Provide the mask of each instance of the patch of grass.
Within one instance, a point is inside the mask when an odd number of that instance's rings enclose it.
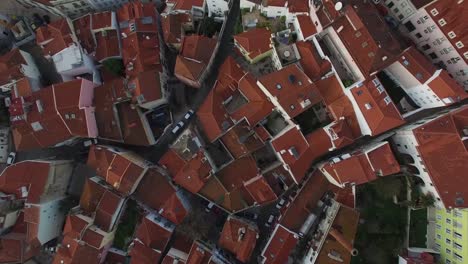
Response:
[[[409,244],[410,247],[426,247],[427,220],[427,210],[425,207],[424,209],[414,210],[411,211],[410,225]]]
[[[118,59],[112,58],[110,59],[108,59],[103,62],[103,67],[111,73],[116,76],[124,76],[125,74],[125,68],[122,59]]]
[[[132,200],[128,200],[124,214],[117,228],[113,244],[113,246],[119,249],[126,251],[131,241],[137,225],[140,219],[140,214],[136,202]]]
[[[357,187],[358,204],[361,208],[361,219],[363,223],[359,225],[357,235],[355,239],[355,246],[361,253],[352,259],[352,264],[371,264],[375,263],[384,264],[396,263],[398,255],[402,248],[405,237],[405,229],[407,221],[407,207],[394,204],[392,197],[401,192],[401,188],[407,188],[403,177],[386,177],[365,185]]]

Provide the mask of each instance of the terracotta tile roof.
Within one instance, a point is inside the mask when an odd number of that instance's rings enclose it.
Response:
[[[304,72],[311,80],[315,81],[327,73],[331,71],[331,63],[327,60],[321,58],[317,51],[315,47],[311,42],[305,41],[300,41],[295,43],[301,58],[299,62]]]
[[[7,167],[0,176],[0,191],[8,194],[12,194],[21,199],[26,199],[26,202],[35,204],[40,203],[41,197],[47,189],[46,189],[51,169],[50,163],[37,161],[26,161],[22,162],[19,162]],[[25,187],[28,195],[25,197],[20,188]]]
[[[212,263],[211,260],[212,255],[211,250],[210,250],[198,242],[194,242],[191,247],[189,255],[186,263],[189,264],[205,264]]]
[[[78,241],[67,236],[65,236],[60,247],[59,247],[55,256],[52,263],[55,264],[79,264],[81,263],[98,264],[101,262],[101,252],[93,247],[89,246],[85,243],[79,243]]]
[[[25,77],[21,79],[16,82],[14,87],[11,91],[11,99],[15,99],[17,98],[24,97],[25,98],[30,97],[33,95],[33,91],[29,79]]]
[[[437,1],[433,2],[425,7],[425,9],[435,22],[443,18],[446,22],[444,26],[439,26],[439,28],[447,37],[447,38],[455,48],[457,42],[460,41],[465,45],[461,49],[457,48],[458,53],[461,54],[468,52],[468,39],[465,26],[468,20],[466,15],[459,15],[464,14],[468,11],[468,5],[462,1],[452,0],[447,0],[445,1]],[[439,13],[435,16],[430,12],[435,8]],[[454,38],[448,37],[448,32],[452,32],[456,35]],[[468,62],[468,58],[465,56],[460,56],[467,62]]]
[[[124,204],[124,199],[117,194],[110,190],[106,190],[102,196],[98,204],[96,209],[96,213],[94,221],[94,224],[103,230],[107,232],[111,231],[118,220],[118,217]]]
[[[61,51],[69,46],[74,42],[72,37],[72,33],[66,20],[67,19],[60,19],[50,23],[46,26],[39,27],[36,32],[36,43],[42,47],[44,54],[52,56]]]
[[[180,79],[190,85],[197,87],[200,87],[198,82],[202,72],[203,72],[211,57],[213,51],[217,43],[215,39],[200,35],[191,35],[183,37],[182,43],[180,49],[180,54],[177,56],[175,68],[175,75]]]
[[[261,263],[268,264],[280,264],[287,263],[289,256],[298,243],[298,236],[283,226],[278,224],[271,235],[270,239],[265,247],[262,252],[263,262]]]
[[[26,246],[23,241],[19,240],[12,239],[8,239],[2,238],[4,239],[0,239],[0,262],[3,263],[21,263],[23,260],[23,251]]]
[[[466,188],[463,188],[465,179],[459,172],[468,170],[467,160],[468,156],[466,138],[463,142],[463,129],[467,127],[468,123],[468,107],[465,106],[458,110],[440,117],[413,130],[413,133],[417,140],[418,144],[417,149],[421,157],[435,188],[437,191],[445,207],[465,207],[468,203],[468,194]]]
[[[113,57],[117,57],[121,55],[118,43],[118,34],[116,30],[105,30],[107,31],[102,31],[95,34],[96,42],[96,48],[94,57],[98,61],[102,61],[107,58]]]
[[[140,242],[139,241],[135,241],[132,248],[131,249],[129,254],[131,257],[130,264],[147,264],[158,263],[162,256],[161,257],[161,252],[158,251],[146,246]]]
[[[351,250],[353,246],[359,220],[359,213],[355,210],[344,206],[340,206],[339,210],[331,226],[331,230],[328,234],[317,256],[316,263],[333,264],[337,261],[330,259],[329,254],[333,251],[340,255],[344,263],[350,263],[351,259]]]
[[[296,18],[300,27],[301,32],[304,38],[305,39],[317,33],[317,31],[316,27],[312,21],[312,20],[309,15],[301,14],[303,15],[297,15],[297,17]]]
[[[200,189],[199,194],[214,202],[218,204],[222,202],[227,191],[217,177],[211,177],[201,190]]]
[[[117,12],[117,15],[118,21],[125,21],[137,18],[141,18],[150,16],[154,17],[156,14],[155,7],[154,3],[143,3],[140,1],[134,1],[123,4]]]
[[[130,195],[139,183],[146,169],[142,165],[132,160],[127,158],[121,154],[117,153],[105,146],[96,146],[92,145],[90,149],[88,158],[87,165],[96,170],[97,174],[103,178],[116,190],[124,195]],[[143,162],[142,157],[140,162]]]
[[[252,127],[265,118],[268,114],[272,112],[273,106],[255,82],[255,78],[249,73],[244,73],[243,69],[229,56],[225,61],[221,67],[217,82],[214,87],[210,92],[197,113],[198,118],[209,141],[213,141],[223,134],[229,128],[234,124],[234,121],[238,121],[244,118]],[[232,104],[228,101],[231,100]]]
[[[90,222],[86,221],[86,219],[73,214],[69,214],[66,219],[65,224],[63,231],[63,235],[67,236],[73,239],[77,239],[81,238],[82,234],[83,234],[85,229],[91,224]]]
[[[254,130],[252,130],[246,120],[243,120],[237,124],[229,130],[220,138],[223,143],[235,159],[243,157],[250,154],[256,150],[264,146],[264,142],[258,137]]]
[[[309,8],[308,1],[306,0],[288,0],[287,3],[289,11],[289,13],[307,13],[309,12]],[[297,17],[299,17],[298,15]]]
[[[151,102],[158,100],[163,99],[162,91],[163,87],[161,87],[160,73],[159,69],[155,70],[150,70],[138,73],[137,73],[135,78],[129,80],[128,85],[130,94],[132,95],[132,101],[139,104],[143,104]]]
[[[281,164],[271,169],[266,172],[263,172],[263,176],[264,178],[268,183],[268,184],[273,190],[277,196],[283,194],[285,186],[286,187],[290,187],[295,184],[293,177],[290,172],[286,169],[284,165]]]
[[[193,193],[196,193],[200,191],[211,176],[212,168],[208,161],[207,161],[203,151],[198,152],[197,154],[188,161],[184,161],[174,150],[170,149],[164,155],[158,163],[166,167],[169,171],[175,183],[179,185],[185,189]]]
[[[186,13],[178,13],[176,14],[169,14],[161,16],[162,27],[164,35],[164,39],[166,43],[173,44],[179,44],[182,42],[183,34],[183,29],[184,25],[193,23],[192,20],[191,15]]]
[[[94,178],[90,178],[86,179],[84,187],[82,194],[80,198],[80,206],[86,214],[91,214],[95,212],[100,202],[102,197],[107,190],[105,188],[96,181],[100,180],[96,177],[92,177]]]
[[[123,142],[127,144],[144,146],[148,146],[154,144],[154,137],[151,131],[147,131],[146,128],[147,124],[145,120],[141,120],[145,118],[142,113],[139,109],[134,107],[130,102],[124,102],[116,105],[117,110],[119,114],[119,118],[120,124],[122,130],[122,134]]]
[[[159,210],[163,209],[162,216],[177,224],[181,223],[184,217],[187,216],[188,212],[180,198],[178,196],[175,189],[160,172],[155,169],[150,169],[143,178],[135,193],[136,199],[144,203],[155,210],[159,211]],[[154,193],[159,193],[156,197]]]
[[[18,79],[24,77],[24,74],[21,72],[22,64],[26,64],[26,62],[21,54],[19,49],[15,48],[4,54],[0,56],[0,86],[9,82],[13,79]]]
[[[175,4],[173,8],[173,10],[186,10],[191,11],[193,7],[200,7],[200,8],[204,6],[204,0],[174,0]]]
[[[131,78],[136,77],[138,73],[151,70],[161,70],[160,59],[158,34],[155,32],[136,32],[122,39],[122,56],[126,71],[126,75]]]
[[[268,6],[285,7],[287,3],[287,1],[286,0],[267,0],[264,6]]]
[[[438,69],[421,53],[415,47],[410,47],[403,52],[396,63],[400,63],[410,73],[422,84],[427,82],[436,74],[438,74]],[[452,98],[454,102],[467,98],[467,95],[463,89],[454,79],[450,77],[446,71],[442,70],[438,76],[428,83],[429,86],[436,95],[441,98]]]
[[[291,119],[302,113],[315,104],[321,101],[322,98],[316,86],[300,68],[295,64],[291,64],[278,71],[263,76],[258,80],[278,102]]]
[[[277,196],[268,182],[263,176],[259,175],[255,177],[244,183],[244,186],[247,191],[250,195],[255,201],[257,204],[261,205],[277,200]]]
[[[87,228],[83,234],[82,239],[82,241],[95,248],[100,249],[103,245],[104,242],[110,242],[105,240],[105,236],[94,228]]]
[[[324,164],[319,168],[327,175],[333,178],[336,183],[340,186],[351,185],[360,185],[375,180],[380,176],[386,176],[400,172],[400,167],[388,143],[384,143],[367,150],[359,151],[350,154],[350,157],[346,158],[343,156],[341,158],[335,158]]]
[[[272,49],[271,38],[271,30],[264,28],[255,28],[248,31],[235,35],[234,38],[235,43],[240,46],[247,52],[250,59],[254,59],[258,56],[264,54]]]
[[[92,103],[94,85],[89,81],[81,79],[71,81],[58,84],[45,88],[33,93],[31,97],[23,98],[17,98],[11,101],[13,106],[9,108],[15,144],[18,150],[22,150],[52,146],[74,137],[95,137],[97,132]]]
[[[111,11],[107,11],[103,12],[95,13],[91,14],[92,18],[92,30],[98,30],[109,29],[113,27],[112,21],[112,17],[113,15]]]
[[[304,183],[304,187],[300,189],[298,194],[289,207],[288,207],[280,221],[281,225],[285,227],[294,232],[299,232],[302,226],[311,213],[315,210],[318,202],[328,190],[330,185],[328,181],[320,171],[314,171],[310,178]]]
[[[80,45],[84,49],[90,54],[95,51],[96,45],[92,31],[91,32],[94,20],[92,23],[91,16],[93,15],[88,14],[81,17],[74,20],[73,19],[73,24],[76,36]]]
[[[136,230],[136,238],[140,241],[146,246],[159,251],[164,252],[167,245],[172,235],[172,230],[165,227],[160,223],[154,220],[155,215],[147,215],[142,221],[139,225]]]
[[[377,135],[406,123],[391,99],[386,92],[379,92],[373,80],[374,80],[379,78],[376,77],[372,80],[368,80],[351,90],[352,94],[360,109],[371,131],[372,135]],[[385,102],[386,97],[389,102]]]
[[[334,200],[335,200],[339,203],[344,205],[350,208],[355,208],[356,206],[355,188],[353,187],[349,187],[341,188],[334,185],[330,185],[330,190],[335,193],[335,197]]]
[[[218,243],[219,246],[236,255],[236,258],[240,261],[244,263],[249,261],[255,247],[258,234],[258,229],[257,227],[242,220],[231,216],[230,215],[224,224]]]
[[[365,77],[384,68],[389,62],[393,62],[396,57],[402,52],[402,48],[401,43],[390,29],[384,19],[377,11],[374,4],[354,1],[352,5],[346,5],[343,9],[345,14],[334,22],[333,27],[337,32],[340,27],[344,27],[338,33],[339,36],[361,71]]]
[[[257,176],[259,172],[255,161],[252,156],[248,156],[235,160],[231,163],[216,173],[217,177],[228,191],[232,191],[233,190],[241,187],[246,182]]]
[[[126,263],[127,257],[127,252],[125,252],[115,248],[110,248],[110,249],[107,253],[106,258],[104,261],[104,263],[109,264],[122,264]]]

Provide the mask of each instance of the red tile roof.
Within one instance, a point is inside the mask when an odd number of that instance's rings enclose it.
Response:
[[[321,58],[317,51],[315,47],[311,42],[307,41],[300,41],[295,43],[301,58],[299,62],[304,72],[310,79],[314,81],[318,79],[327,73],[331,71],[331,63],[327,60]]]
[[[9,108],[14,139],[17,150],[24,150],[52,146],[77,136],[80,137],[95,137],[91,134],[95,123],[96,125],[92,110],[92,90],[93,84],[86,80],[81,79],[71,81],[58,84],[33,92],[32,96],[24,98],[17,98],[12,100],[12,107]],[[91,98],[86,97],[91,94]]]
[[[126,75],[131,78],[135,77],[142,72],[152,70],[161,70],[159,47],[159,40],[157,32],[136,32],[122,39],[122,56],[126,71]]]
[[[374,5],[369,2],[365,3],[354,0],[353,5],[347,5],[343,7],[344,15],[334,22],[333,27],[336,31],[341,27],[343,28],[337,33],[358,66],[363,75],[366,77],[373,73],[382,69],[390,62],[393,62],[396,57],[402,52],[402,47],[401,43],[390,29],[382,16],[377,11]]]
[[[400,167],[398,162],[395,157],[389,144],[386,143],[376,148],[365,152],[373,169],[376,172],[380,175],[385,176],[393,174],[400,172]]]
[[[435,22],[443,18],[446,22],[444,26],[439,26],[439,29],[447,36],[446,39],[448,39],[455,48],[458,41],[460,41],[465,45],[461,49],[457,48],[457,51],[461,54],[468,52],[468,39],[465,26],[468,20],[466,15],[459,15],[464,14],[468,11],[468,5],[462,1],[452,0],[447,0],[443,1],[437,1],[433,2],[425,7],[425,9]],[[456,35],[454,38],[448,37],[448,32],[452,32]],[[430,11],[436,9],[438,14],[434,16]],[[465,56],[460,56],[467,62],[468,62],[468,58]]]
[[[83,263],[94,264],[100,264],[102,256],[100,251],[90,246],[85,243],[79,243],[78,241],[67,236],[65,236],[60,247],[59,247],[55,256],[52,263],[55,264],[79,264]]]
[[[170,173],[175,183],[181,186],[185,189],[193,193],[199,192],[211,176],[212,169],[210,163],[207,161],[203,151],[198,152],[197,154],[188,161],[183,160],[173,149],[169,149],[163,156],[159,162],[159,164],[166,167]]]
[[[24,77],[24,74],[21,72],[22,64],[26,64],[26,62],[21,54],[19,49],[15,48],[4,54],[0,58],[0,85],[3,85],[9,82],[13,79],[18,79]]]
[[[261,205],[277,200],[277,196],[268,182],[263,176],[259,175],[255,177],[244,183],[244,186],[247,191],[257,204]]]
[[[181,223],[184,217],[187,216],[188,212],[184,205],[178,196],[175,189],[160,172],[155,169],[150,169],[146,175],[143,178],[135,193],[136,199],[154,209],[158,211],[164,209],[161,215],[176,224]],[[154,193],[158,193],[158,195],[153,195]]]
[[[309,15],[301,14],[303,15],[297,15],[296,19],[297,19],[301,32],[304,38],[305,39],[306,39],[311,36],[312,36],[317,33],[317,30],[315,25]]]
[[[373,80],[367,80],[359,86],[359,85],[351,90],[352,94],[360,109],[371,131],[372,135],[377,135],[404,124],[405,122],[391,99],[386,92],[379,92],[374,82],[375,79],[380,82],[376,76]],[[385,102],[385,98],[389,99],[389,103]]]
[[[248,53],[249,58],[253,60],[258,56],[264,54],[272,49],[271,38],[271,31],[266,28],[255,28],[248,31],[235,35],[234,38],[235,43]]]
[[[240,262],[246,263],[249,261],[255,247],[258,234],[258,230],[257,227],[242,220],[234,217],[229,217],[224,224],[218,243],[219,246],[236,255],[236,257]]]
[[[74,20],[73,23],[74,28],[76,36],[82,48],[83,48],[87,51],[86,52],[90,54],[94,52],[96,45],[95,40],[91,31],[93,22],[92,23],[91,16],[93,16],[89,14],[84,16],[83,16]]]
[[[137,73],[135,78],[129,80],[128,85],[129,91],[132,96],[132,101],[139,104],[143,104],[163,99],[162,89],[160,77],[160,73],[159,69],[157,70],[150,70],[138,73]]]
[[[331,228],[317,256],[316,263],[333,264],[337,262],[329,257],[330,252],[335,252],[339,254],[344,263],[350,263],[351,259],[351,251],[353,248],[354,241],[357,230],[359,218],[359,213],[355,210],[344,206],[340,206],[331,226]]]
[[[198,7],[200,8],[204,6],[204,0],[174,0],[175,4],[173,8],[175,10],[186,10],[191,11],[193,7]]]
[[[118,43],[118,34],[116,30],[108,30],[104,31],[101,31],[95,34],[96,42],[96,51],[94,56],[97,61],[102,61],[107,58],[120,56],[120,51]]]
[[[225,133],[220,139],[235,159],[248,155],[257,150],[265,145],[263,141],[258,137],[254,130],[252,130],[247,121],[243,120]]]
[[[0,191],[9,194],[13,194],[20,199],[26,199],[26,202],[36,204],[40,202],[42,196],[47,189],[51,167],[50,163],[37,161],[25,161],[23,162],[19,162],[7,167],[0,176]],[[27,192],[25,197],[21,187],[24,187]]]
[[[298,236],[283,226],[278,224],[275,229],[271,235],[270,239],[267,244],[262,253],[263,261],[262,263],[267,264],[281,264],[288,263],[289,256],[298,243]]]
[[[268,6],[285,7],[287,3],[287,1],[286,0],[267,0],[264,6]]]
[[[309,8],[308,1],[306,0],[288,0],[288,5],[289,13],[309,13]]]
[[[467,140],[461,140],[463,137],[463,129],[468,126],[468,107],[465,106],[456,111],[433,120],[413,130],[413,133],[417,140],[418,144],[417,148],[435,188],[439,194],[442,201],[445,207],[466,207],[468,203],[468,194],[467,189],[463,187],[465,179],[459,172],[468,171],[468,163],[465,161],[468,159],[467,144]]]
[[[215,39],[200,35],[192,35],[183,37],[182,43],[180,49],[180,53],[177,57],[175,68],[175,75],[180,79],[186,83],[195,87],[199,87],[200,84],[198,82],[201,75],[208,63],[211,57],[213,51],[217,43]]]
[[[63,231],[63,235],[67,236],[73,239],[80,239],[83,234],[85,230],[91,223],[85,220],[85,219],[73,214],[69,214],[66,219],[65,224]]]
[[[191,247],[189,255],[186,263],[189,264],[205,264],[212,263],[211,259],[212,255],[211,250],[204,246],[199,242],[194,242]]]
[[[86,179],[82,194],[80,198],[80,206],[83,211],[88,214],[91,214],[95,212],[98,205],[103,195],[106,191],[106,188],[101,185],[97,183],[98,177],[93,177],[95,178],[90,178]]]
[[[159,251],[163,253],[172,235],[172,230],[169,229],[163,226],[163,224],[158,222],[154,219],[156,215],[147,215],[142,221],[136,229],[136,238],[140,241],[146,246]]]
[[[131,249],[129,254],[131,257],[130,264],[147,264],[158,263],[162,256],[160,252],[151,248],[146,246],[140,242],[139,241],[135,241],[132,248]]]
[[[162,27],[164,35],[164,39],[166,43],[171,44],[179,44],[182,42],[183,34],[183,27],[187,24],[193,24],[192,19],[190,14],[184,13],[178,13],[172,14],[163,15],[161,19]]]
[[[281,219],[281,225],[285,227],[294,232],[299,232],[302,226],[311,213],[315,210],[318,202],[328,190],[330,185],[324,175],[318,171],[314,171],[310,178],[304,183],[304,187],[300,189],[298,194],[291,204],[287,209],[284,215]]]
[[[66,19],[61,19],[54,21],[45,26],[39,27],[36,32],[36,43],[43,47],[43,51],[45,55],[54,55],[59,52],[71,45],[73,42],[72,34]]]
[[[120,215],[122,207],[123,207],[124,199],[117,194],[110,190],[106,190],[102,196],[97,206],[96,210],[96,214],[94,220],[94,224],[104,231],[109,232],[113,230],[114,226],[118,220],[118,216]]]
[[[287,114],[292,118],[297,116],[302,113],[315,104],[320,102],[322,98],[316,86],[300,68],[295,64],[291,64],[278,71],[263,76],[258,80],[278,102]]]
[[[422,83],[426,83],[432,77],[436,74],[438,74],[438,69],[422,54],[414,47],[410,47],[402,54],[398,60],[406,69],[409,72]],[[438,76],[428,83],[429,86],[436,95],[441,98],[451,98],[455,102],[467,98],[468,96],[461,86],[452,78],[448,74],[446,71],[442,70]]]
[[[221,67],[217,82],[207,97],[197,113],[198,118],[209,141],[213,141],[220,136],[237,121],[245,118],[248,123],[252,127],[258,123],[272,112],[273,106],[255,82],[255,78],[249,73],[244,73],[243,69],[229,56],[225,61]],[[241,103],[234,103],[237,99]],[[233,150],[237,153],[241,151]],[[232,106],[229,101],[231,99]]]
[[[228,191],[231,191],[238,188],[242,187],[244,183],[250,180],[258,175],[259,171],[256,164],[255,160],[251,156],[247,156],[233,161],[233,162],[226,166],[216,173],[217,177]]]
[[[95,13],[91,14],[92,18],[92,30],[100,30],[109,29],[113,27],[112,23],[112,19],[113,15],[111,11],[107,11],[103,12]]]
[[[143,166],[127,158],[121,154],[117,153],[105,146],[93,146],[90,148],[87,165],[96,170],[97,174],[103,178],[116,190],[126,196],[131,194],[136,188],[144,174],[145,170]],[[141,157],[141,162],[144,162]]]
[[[154,3],[143,3],[140,1],[134,1],[123,4],[117,12],[117,17],[119,22],[131,20],[137,18],[150,17],[148,16],[154,17],[156,14],[155,7]]]

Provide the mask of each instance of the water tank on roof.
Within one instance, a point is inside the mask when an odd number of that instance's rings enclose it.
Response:
[[[335,5],[335,9],[336,11],[340,11],[343,7],[343,3],[341,2],[337,2]]]
[[[313,224],[317,218],[317,216],[315,214],[311,213],[306,219],[302,226],[301,227],[299,231],[299,234],[301,237],[308,233],[308,232]]]
[[[283,56],[287,58],[290,57],[291,53],[290,55],[290,51],[286,50],[287,51],[284,51],[283,55],[285,55]]]

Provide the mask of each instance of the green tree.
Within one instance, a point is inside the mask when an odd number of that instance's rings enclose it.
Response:
[[[125,68],[122,59],[118,59],[113,58],[109,59],[108,59],[103,62],[103,67],[108,71],[114,75],[117,76],[124,76],[125,74]]]

